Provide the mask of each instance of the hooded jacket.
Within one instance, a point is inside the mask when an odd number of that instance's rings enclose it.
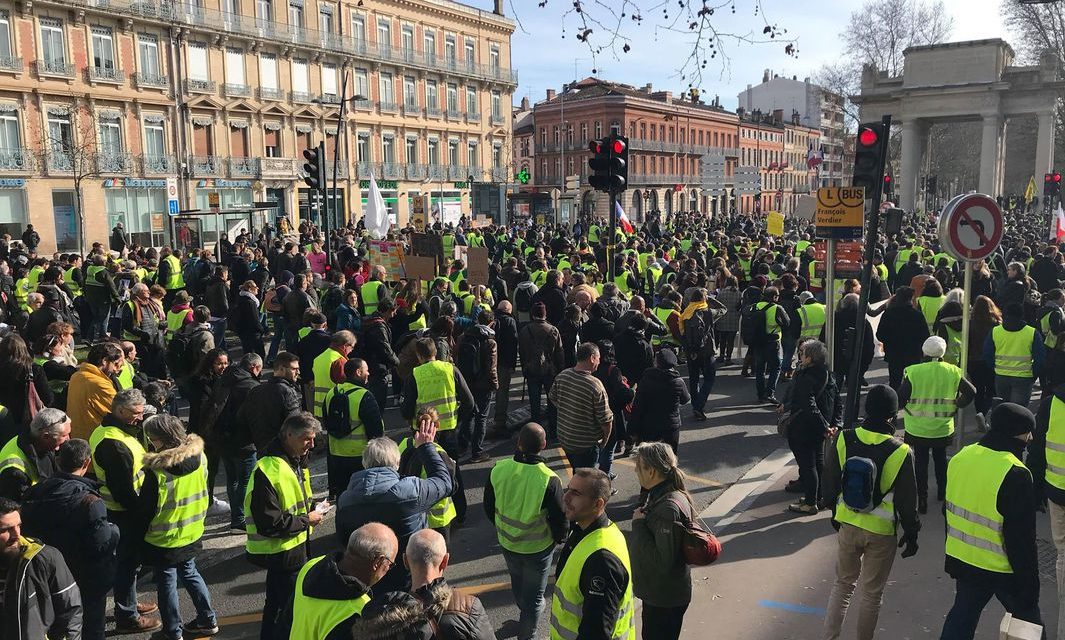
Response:
[[[480,359],[480,374],[469,380],[471,376],[464,374],[468,381],[470,392],[481,394],[495,390],[499,387],[497,370],[498,350],[494,331],[490,328],[479,323],[470,327],[464,332],[455,352],[461,352],[463,343],[469,341],[478,343],[478,352]]]
[[[59,550],[23,536],[20,540],[22,549],[18,559],[8,571],[0,627],[2,637],[11,640],[41,640],[45,638],[80,638],[82,627],[82,603],[80,591]]]
[[[414,595],[425,606],[425,613],[429,619],[434,620],[438,629],[435,637],[439,640],[494,640],[495,636],[492,624],[479,598],[452,589],[444,577],[440,577],[414,591]]]
[[[240,431],[249,433],[257,450],[262,451],[280,432],[281,426],[286,418],[300,412],[302,408],[302,394],[296,384],[284,378],[273,376],[262,383],[249,390],[245,400],[237,411],[236,418]]]
[[[398,359],[392,348],[392,336],[389,322],[375,312],[367,321],[363,323],[361,341],[361,352],[363,359],[368,363],[371,379],[383,379],[398,363]]]
[[[539,302],[545,303],[546,311],[546,317],[549,322],[556,325],[563,319],[566,303],[566,296],[562,289],[550,283],[547,283],[537,291],[531,300],[533,305]]]
[[[613,340],[617,330],[615,322],[607,317],[613,312],[602,299],[590,305],[588,312],[589,319],[581,325],[581,340],[588,342],[600,342],[604,340]]]
[[[345,555],[341,552],[327,555],[319,562],[309,569],[304,578],[301,594],[317,600],[339,602],[356,600],[366,594],[372,594],[370,588],[355,577],[342,574],[337,564]],[[327,636],[314,640],[352,640],[351,630],[352,624],[360,618],[360,614],[356,613],[336,626]],[[294,612],[294,597],[284,608],[280,622],[277,637],[286,639],[291,637]]]
[[[207,405],[203,412],[203,426],[212,442],[217,441],[226,454],[246,454],[254,451],[252,435],[247,425],[237,420],[239,410],[244,404],[250,391],[260,384],[259,378],[237,363],[229,366],[215,383]]]
[[[690,402],[690,395],[685,382],[676,369],[665,369],[657,367],[647,368],[637,385],[631,417],[628,424],[630,432],[638,435],[641,440],[652,441],[664,439],[667,434],[678,432],[681,427],[680,406]]]
[[[146,452],[143,459],[144,479],[140,495],[142,511],[149,520],[153,517],[159,508],[159,486],[156,471],[165,471],[176,476],[184,476],[195,473],[207,473],[202,464],[202,456],[204,449],[204,441],[198,436],[190,433],[184,443],[178,446],[158,452]],[[196,556],[202,549],[201,539],[197,540],[187,545],[175,548],[161,548],[143,541],[140,559],[146,564],[164,567],[178,564]]]
[[[427,618],[424,605],[413,595],[407,592],[395,591],[375,597],[364,608],[361,617],[355,621],[351,629],[351,637],[361,640],[435,640],[434,631]]]
[[[88,362],[84,362],[79,365],[78,371],[71,377],[67,394],[67,412],[72,424],[70,437],[88,440],[95,427],[99,425],[103,416],[109,412],[111,403],[117,392],[112,379],[103,374],[98,367]]]
[[[643,330],[630,326],[621,334],[614,339],[614,346],[617,362],[624,376],[631,381],[641,381],[645,371],[654,366],[654,354],[650,344],[644,335]]]

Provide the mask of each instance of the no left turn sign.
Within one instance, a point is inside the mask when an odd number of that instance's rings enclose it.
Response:
[[[946,205],[940,219],[939,237],[945,251],[957,259],[965,261],[976,261],[985,259],[992,254],[1001,242],[1003,233],[1003,221],[1001,209],[993,199],[983,194],[968,194],[955,197]]]

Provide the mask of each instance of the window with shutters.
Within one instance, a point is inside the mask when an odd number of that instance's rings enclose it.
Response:
[[[67,59],[65,41],[65,34],[62,21],[54,18],[40,18],[40,25],[42,57],[47,65],[61,65],[66,64]]]
[[[359,132],[357,136],[357,143],[356,147],[357,157],[357,161],[365,163],[372,162],[372,158],[370,148],[370,137],[368,132]]]
[[[480,162],[478,150],[478,145],[476,141],[469,141],[467,145],[467,165],[471,170],[480,166]]]
[[[11,58],[13,50],[11,26],[10,21],[10,13],[5,10],[0,10],[0,57],[7,58]]]
[[[272,54],[260,54],[260,84],[261,88],[274,90],[278,89],[278,75],[277,58]]]
[[[17,112],[0,112],[0,150],[9,152],[21,149],[21,138],[19,126],[19,121]]]
[[[226,65],[227,83],[231,85],[246,86],[245,67],[245,58],[243,50],[237,49],[226,49]]]
[[[337,67],[333,64],[322,64],[321,71],[322,93],[327,96],[338,96],[337,81]]]
[[[387,72],[380,72],[380,103],[383,105],[394,105],[395,101],[395,94],[392,74]]]
[[[391,164],[395,163],[395,143],[393,134],[384,134],[382,137],[382,162]]]
[[[145,34],[139,34],[138,39],[139,61],[139,72],[145,76],[150,77],[158,77],[162,76],[162,70],[160,62],[158,40],[155,35]]]
[[[92,45],[93,65],[96,70],[116,70],[115,59],[114,42],[111,29],[105,27],[91,26]]]
[[[212,127],[209,125],[193,124],[193,145],[194,155],[199,156],[208,156],[213,155],[212,132]]]
[[[435,109],[439,108],[437,93],[437,82],[434,80],[426,80],[426,106],[431,109]]]
[[[437,137],[430,137],[427,141],[427,160],[428,164],[436,165],[440,164],[439,141]]]
[[[248,144],[247,135],[248,129],[245,127],[230,126],[230,155],[233,157],[243,158],[248,157]]]
[[[363,96],[364,99],[369,100],[370,98],[368,78],[368,73],[366,69],[356,68],[353,73],[354,81],[354,96]]]
[[[264,129],[264,152],[266,157],[271,158],[281,157],[280,148],[280,130]]]
[[[188,43],[189,78],[194,80],[205,81],[209,81],[207,46],[202,43]]]
[[[418,163],[418,156],[417,151],[418,141],[416,137],[407,137],[405,141],[405,157],[407,165],[413,165]]]
[[[466,109],[469,114],[478,114],[479,112],[477,94],[475,87],[470,86],[466,86]]]
[[[309,93],[308,70],[308,62],[304,59],[294,59],[291,64],[292,76],[292,91],[305,94]]]
[[[417,108],[416,82],[414,77],[410,76],[406,76],[404,79],[404,106],[409,109],[413,109]]]
[[[166,155],[166,147],[164,126],[162,122],[146,122],[144,126],[144,147],[143,151],[146,156],[157,158]]]
[[[451,166],[460,166],[461,162],[459,152],[459,141],[455,139],[448,140],[448,161]]]
[[[107,116],[99,119],[99,143],[101,153],[109,155],[117,155],[123,153],[123,141],[120,121],[117,117]]]

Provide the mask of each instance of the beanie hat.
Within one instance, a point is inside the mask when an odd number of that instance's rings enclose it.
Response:
[[[866,394],[865,410],[866,416],[873,419],[886,419],[895,417],[898,411],[898,398],[896,392],[890,387],[886,385],[873,385]]]
[[[946,341],[942,338],[938,336],[931,336],[924,341],[922,348],[924,355],[933,358],[941,358],[945,355],[946,347]]]
[[[656,364],[659,369],[672,369],[678,367],[678,360],[676,355],[671,349],[663,348],[656,355]]]
[[[764,289],[768,284],[768,279],[763,275],[758,275],[753,278],[753,283],[758,287]]]
[[[1029,409],[1018,404],[1005,402],[992,409],[989,417],[992,431],[1012,437],[1032,432],[1035,426],[1035,418]]]

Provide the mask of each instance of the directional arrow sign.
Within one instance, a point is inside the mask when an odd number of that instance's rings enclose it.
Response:
[[[945,251],[957,259],[965,261],[975,261],[982,260],[990,256],[1001,243],[1003,232],[1003,219],[1001,210],[995,200],[984,194],[968,194],[955,197],[946,205],[940,218],[939,237]]]

